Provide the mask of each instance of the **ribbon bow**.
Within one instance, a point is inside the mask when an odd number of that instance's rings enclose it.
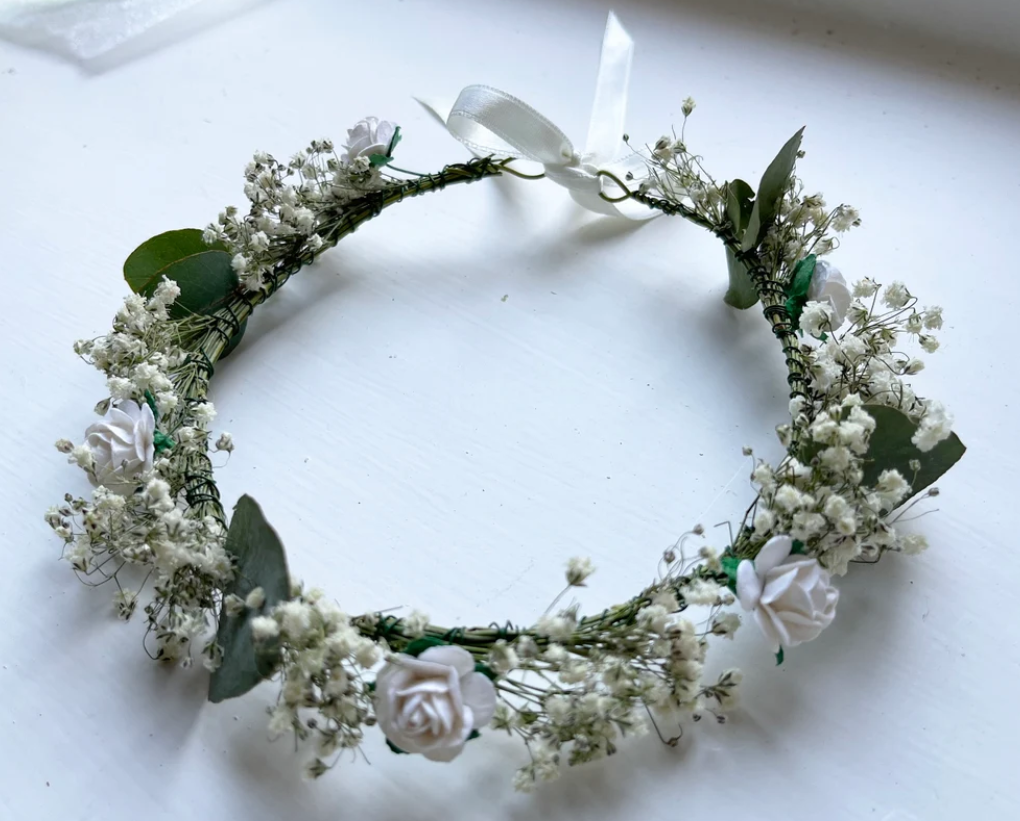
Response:
[[[601,197],[604,178],[597,173],[601,170],[610,171],[622,178],[628,173],[644,172],[644,161],[635,154],[618,159],[626,151],[623,139],[627,92],[634,44],[614,13],[610,11],[603,40],[598,78],[585,150],[579,153],[564,132],[532,107],[506,92],[485,85],[472,85],[463,89],[452,107],[444,115],[443,106],[419,100],[443,122],[451,134],[479,156],[519,157],[541,163],[548,178],[568,189],[572,198],[586,209],[603,214],[641,219],[654,216],[658,213],[646,208],[626,213]]]

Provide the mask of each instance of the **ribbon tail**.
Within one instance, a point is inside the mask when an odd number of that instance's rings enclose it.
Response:
[[[608,162],[621,153],[625,123],[628,90],[634,49],[633,41],[614,13],[610,10],[603,40],[595,94],[586,142],[584,159],[589,162]]]
[[[643,159],[635,153],[625,155],[627,148],[624,138],[628,91],[634,50],[634,42],[614,13],[610,10],[603,40],[596,86],[583,162],[596,169],[610,171],[624,182],[638,184],[638,180],[647,176],[647,168]],[[624,194],[616,184],[604,177],[599,177],[597,186],[591,190],[571,190],[571,196],[579,205],[598,213],[644,221],[659,213],[632,201],[625,200],[615,204],[608,202],[599,195],[599,189],[614,198]],[[634,179],[628,180],[628,174]]]
[[[459,140],[464,147],[476,157],[484,157],[495,152],[481,150],[476,146],[461,139],[450,124],[450,115],[453,110],[453,104],[443,100],[434,99],[430,97],[415,97],[414,100],[450,133]]]
[[[417,102],[445,128],[452,106],[448,101],[435,98],[416,97],[412,98]]]
[[[415,101],[419,103],[444,129],[449,130],[448,122],[453,105],[445,99],[414,97]],[[485,156],[474,147],[461,141],[475,157]]]

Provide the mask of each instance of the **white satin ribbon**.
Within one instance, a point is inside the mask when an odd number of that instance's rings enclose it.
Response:
[[[443,122],[451,134],[479,156],[517,157],[541,163],[548,178],[568,189],[572,198],[586,209],[603,214],[641,219],[652,217],[659,213],[647,208],[624,211],[601,197],[604,178],[597,175],[600,170],[610,171],[622,179],[629,173],[644,176],[645,162],[632,151],[629,157],[623,138],[628,86],[633,52],[633,42],[614,13],[610,12],[602,45],[601,58],[586,146],[583,153],[578,152],[564,132],[532,107],[506,92],[485,85],[472,85],[463,89],[451,108],[419,100]],[[611,194],[617,196],[623,193],[613,184]]]

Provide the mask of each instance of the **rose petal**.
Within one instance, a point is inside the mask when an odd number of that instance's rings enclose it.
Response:
[[[778,535],[769,539],[759,552],[754,561],[755,569],[760,578],[764,578],[767,573],[781,563],[790,555],[793,545],[793,539],[788,535]]]
[[[132,462],[135,458],[135,453],[132,445],[115,440],[112,444],[111,453],[111,460],[114,467],[121,467],[126,463]]]
[[[434,711],[436,717],[435,732],[439,735],[447,736],[453,728],[455,723],[451,704],[448,699],[437,699],[430,705]]]
[[[783,565],[772,570],[768,575],[765,581],[759,605],[771,605],[784,596],[795,582],[797,575],[797,569]]]
[[[140,405],[134,401],[130,400],[125,400],[117,405],[117,409],[123,412],[134,421],[139,420],[142,416],[143,412],[142,407],[151,415],[151,409],[147,402]]]
[[[782,623],[788,637],[785,643],[787,647],[793,647],[816,638],[821,632],[825,625],[814,619],[793,613],[782,613]]]
[[[423,752],[424,757],[432,761],[445,762],[451,761],[461,754],[464,748],[464,742],[449,746],[431,749]]]
[[[386,153],[395,133],[395,128],[394,124],[388,121],[384,121],[379,123],[375,133],[375,142],[381,145],[385,146],[382,153]]]
[[[416,657],[401,653],[395,657],[394,663],[411,674],[412,678],[407,682],[421,680],[436,679],[447,680],[451,669],[448,665],[434,663],[424,660],[420,657]]]
[[[98,441],[108,441],[110,434],[108,428],[104,423],[94,423],[87,428],[85,432],[86,442],[95,439]]]
[[[757,605],[762,593],[762,583],[755,570],[753,561],[744,560],[737,566],[737,577],[736,592],[741,605],[745,611],[750,611]]]
[[[785,630],[781,632],[774,620],[773,615],[766,607],[758,607],[753,611],[753,616],[759,628],[771,646],[777,651],[781,646],[785,637]]]
[[[811,618],[817,609],[813,596],[813,588],[805,586],[801,577],[798,573],[794,581],[783,595],[782,606],[783,613],[797,613]]]
[[[474,671],[475,661],[468,651],[462,648],[451,645],[440,645],[428,648],[419,655],[418,659],[423,662],[444,665],[455,669],[459,677],[463,677]]]
[[[376,677],[376,684],[377,690],[388,690],[409,685],[413,678],[409,668],[405,666],[404,659],[413,660],[411,656],[396,655],[394,661],[387,664],[380,670]]]
[[[462,699],[466,709],[470,709],[473,715],[472,729],[477,729],[488,725],[494,715],[496,704],[496,691],[493,682],[484,674],[473,672],[461,679],[460,683]]]
[[[133,414],[128,412],[129,407],[135,403],[125,403],[118,407],[111,407],[104,418],[104,422],[108,425],[122,427],[128,429],[133,428],[135,420],[137,416],[137,405]]]
[[[827,289],[826,296],[833,308],[835,315],[834,324],[837,327],[842,324],[849,310],[851,303],[851,296],[849,290],[844,286],[838,286],[833,288]]]
[[[97,453],[102,451],[109,452],[110,442],[110,436],[105,432],[90,429],[86,433],[86,443],[93,452],[94,458]]]
[[[425,700],[421,702],[419,710],[419,719],[422,729],[431,736],[438,737],[442,735],[440,728],[442,723],[437,710],[437,703],[430,700]],[[442,703],[441,699],[437,702]]]
[[[831,586],[826,592],[826,606],[824,611],[830,620],[834,617],[836,608],[839,598],[839,590]]]
[[[447,692],[449,688],[445,680],[438,680],[434,678],[427,679],[417,679],[402,687],[396,687],[396,694],[400,697],[410,697],[414,695],[431,694],[443,694]]]

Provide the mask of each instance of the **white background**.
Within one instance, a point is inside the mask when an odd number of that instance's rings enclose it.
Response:
[[[101,376],[74,358],[72,340],[104,333],[124,292],[119,266],[135,244],[165,229],[202,225],[241,197],[241,168],[255,148],[286,157],[316,136],[341,140],[354,120],[371,113],[402,124],[401,164],[426,171],[467,156],[411,99],[411,94],[454,96],[464,84],[485,81],[519,95],[583,141],[607,5],[601,2],[272,2],[151,53],[91,71],[0,43],[0,388],[3,446],[0,450],[0,819],[254,818],[350,819],[715,818],[760,820],[1017,818],[1018,561],[1015,532],[1017,376],[1012,335],[1020,305],[1014,246],[1020,197],[1020,57],[791,10],[751,11],[728,4],[618,3],[617,11],[637,42],[628,129],[642,143],[671,128],[687,93],[700,102],[687,136],[717,176],[756,179],[789,134],[808,124],[801,173],[811,187],[861,208],[866,226],[848,237],[836,260],[847,275],[906,280],[924,302],[945,305],[944,345],[914,386],[952,406],[969,454],[942,482],[938,510],[915,522],[933,543],[927,555],[856,569],[843,580],[839,616],[821,640],[793,651],[779,669],[751,626],[710,654],[710,665],[745,669],[744,705],[726,726],[692,726],[677,750],[647,737],[531,796],[513,795],[508,782],[524,751],[490,734],[452,766],[392,755],[372,736],[364,760],[346,762],[316,784],[301,779],[303,756],[265,736],[269,687],[217,707],[204,702],[205,672],[156,668],[141,650],[141,625],[115,622],[107,594],[77,584],[41,518],[44,508],[87,485],[51,446],[59,436],[79,437],[103,391]],[[419,605],[447,624],[533,619],[559,589],[565,559],[590,554],[599,568],[582,600],[592,610],[629,596],[650,578],[661,549],[699,521],[719,547],[751,497],[742,445],[778,459],[772,428],[785,414],[782,359],[759,314],[726,309],[723,252],[698,229],[664,218],[638,228],[582,213],[553,184],[501,179],[398,205],[304,272],[253,318],[244,344],[216,373],[217,427],[234,433],[238,449],[217,477],[228,505],[246,491],[259,500],[288,545],[292,574],[329,590],[349,611]]]

